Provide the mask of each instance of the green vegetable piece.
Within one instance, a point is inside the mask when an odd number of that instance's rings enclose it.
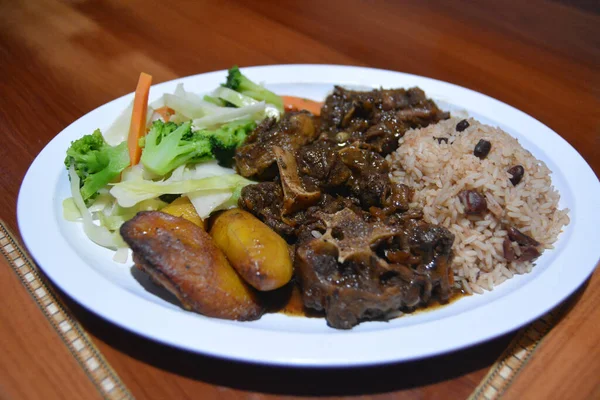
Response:
[[[233,90],[250,97],[258,101],[263,101],[275,105],[280,112],[283,112],[283,100],[279,96],[260,85],[255,83],[242,74],[237,66],[233,66],[228,72],[226,83],[222,85]]]
[[[212,96],[208,95],[204,95],[203,98],[204,101],[214,104],[221,107],[225,106],[225,102],[219,98]]]
[[[97,196],[99,190],[115,179],[130,163],[127,143],[123,142],[117,146],[110,146],[103,138],[100,130],[96,130],[93,134],[86,135],[79,139],[72,142],[66,153],[66,157],[64,162],[67,169],[73,164],[75,172],[80,177],[80,190],[83,200],[88,203]]]
[[[211,142],[208,138],[193,133],[191,129],[191,120],[180,124],[158,120],[153,123],[150,130],[146,136],[141,158],[141,162],[146,169],[158,175],[164,175],[170,172],[179,166],[188,163],[195,163],[213,158]]]
[[[212,148],[213,154],[220,164],[229,167],[233,161],[233,157],[235,153],[235,149],[242,145],[245,141],[249,132],[256,128],[255,122],[251,120],[241,120],[228,123],[215,130],[202,130],[195,133],[206,138],[210,141]]]
[[[161,176],[165,175],[181,165],[196,163],[216,158],[223,164],[230,164],[236,148],[243,144],[248,133],[256,127],[254,121],[246,120],[234,121],[214,130],[206,130],[192,131],[190,121],[179,124],[158,120],[153,123],[150,132],[146,135],[141,158],[141,162],[148,171]]]
[[[252,131],[256,126],[255,122],[250,120],[239,120],[241,121],[236,121],[226,124],[215,130],[202,130],[195,133],[200,136],[208,138],[213,146],[213,148],[224,150],[233,150],[243,144],[246,139],[248,132]]]

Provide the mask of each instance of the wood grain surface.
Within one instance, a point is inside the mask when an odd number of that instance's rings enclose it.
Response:
[[[468,1],[293,1],[24,0],[0,0],[0,218],[17,233],[16,203],[21,180],[34,158],[55,135],[76,119],[110,100],[133,91],[140,70],[152,74],[156,83],[193,74],[239,66],[291,63],[318,63],[359,65],[395,70],[448,81],[486,94],[514,106],[546,124],[573,145],[599,175],[600,171],[600,15],[597,7],[542,0]],[[454,353],[412,363],[350,370],[285,369],[234,363],[191,354],[154,343],[107,323],[58,292],[133,394],[142,399],[178,398],[270,399],[285,396],[358,396],[365,399],[460,399],[468,397],[512,339],[513,334]],[[2,264],[0,268],[0,399],[41,398],[92,398],[95,394],[10,269]],[[506,393],[509,398],[600,398],[600,347],[598,330],[600,321],[600,278],[597,273],[572,299],[573,307],[548,336]]]
[[[588,283],[588,287],[585,291],[581,291],[582,297],[574,299],[571,311],[566,314],[558,326],[549,333],[529,364],[516,378],[508,394],[507,399],[564,399],[571,398],[600,399],[600,364],[597,360],[600,355],[600,308],[596,306],[600,303],[600,275],[597,271]],[[583,354],[587,355],[582,359]]]
[[[100,397],[92,384],[70,353],[68,349],[54,332],[42,313],[4,259],[0,256],[0,280],[2,284],[2,298],[11,301],[2,301],[4,307],[0,307],[0,350],[3,358],[0,364],[0,398],[29,399],[33,398],[64,399],[66,387],[73,397],[96,399]]]

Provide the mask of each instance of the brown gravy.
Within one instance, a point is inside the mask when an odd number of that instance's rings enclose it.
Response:
[[[269,313],[280,313],[292,316],[314,318],[325,318],[325,313],[305,308],[302,299],[302,294],[299,285],[293,282],[284,287],[269,293],[265,298],[267,305],[267,309]],[[404,314],[409,314],[413,315],[419,313],[432,311],[448,305],[464,297],[470,295],[462,291],[455,291],[448,302],[443,303],[436,299],[432,299],[426,307],[419,307],[412,311],[405,311]]]
[[[261,298],[266,303],[267,313],[281,313],[292,316],[297,316],[313,318],[325,318],[325,313],[305,308],[302,299],[302,294],[299,286],[294,280],[284,287],[265,294],[267,295]]]

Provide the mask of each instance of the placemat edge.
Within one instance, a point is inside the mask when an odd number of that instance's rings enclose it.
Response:
[[[491,367],[486,375],[468,398],[468,400],[499,400],[506,392],[520,372],[529,362],[536,351],[542,343],[547,334],[555,325],[563,314],[567,306],[563,303],[554,309],[525,327],[520,329],[508,346]]]
[[[66,305],[61,301],[52,287],[46,283],[46,279],[39,271],[35,263],[4,222],[0,219],[0,251],[19,278],[23,285],[84,372],[98,390],[102,397],[108,400],[135,399],[115,371],[104,357],[78,322],[72,317]]]

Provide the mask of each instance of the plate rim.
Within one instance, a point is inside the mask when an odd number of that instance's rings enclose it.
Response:
[[[374,354],[372,350],[361,348],[352,353],[336,351],[355,344],[356,336],[364,337],[366,342],[389,340],[390,332],[399,330],[398,339],[417,332],[423,334],[422,340],[433,339],[440,319],[418,324],[419,329],[410,326],[357,333],[333,330],[329,333],[299,333],[264,331],[244,326],[222,324],[208,318],[192,314],[187,315],[153,304],[114,284],[91,267],[87,277],[101,277],[91,294],[74,287],[59,264],[43,246],[43,239],[35,228],[36,219],[31,210],[32,194],[36,193],[34,175],[52,155],[51,151],[65,134],[103,108],[131,98],[134,93],[129,93],[86,113],[56,135],[36,157],[26,173],[19,191],[17,206],[17,219],[22,238],[31,255],[54,284],[87,309],[106,320],[135,333],[161,343],[210,356],[254,363],[285,366],[322,367],[349,367],[408,361],[438,355],[480,343],[516,329],[542,315],[562,301],[583,284],[596,267],[599,255],[585,254],[586,264],[575,280],[572,275],[563,276],[553,269],[551,274],[543,273],[535,279],[535,286],[546,284],[555,289],[555,296],[549,304],[532,299],[527,313],[519,315],[507,326],[485,319],[485,306],[452,317],[456,324],[468,326],[471,318],[482,318],[491,324],[475,337],[460,338],[453,343],[413,349],[407,352],[390,351]],[[592,169],[572,146],[558,134],[528,114],[489,96],[461,86],[427,77],[382,69],[352,66],[321,64],[286,64],[242,68],[249,77],[291,76],[294,72],[304,74],[319,72],[316,78],[311,77],[310,82],[333,83],[339,80],[326,80],[328,76],[363,74],[372,82],[377,75],[386,75],[401,79],[421,81],[450,90],[457,90],[471,100],[480,100],[488,107],[501,109],[549,134],[561,153],[566,153],[577,161],[576,166],[584,182],[594,182],[588,197],[600,199],[600,185]],[[575,233],[574,225],[600,225],[600,218],[574,219],[582,210],[600,206],[589,199],[574,199],[578,207],[571,210],[571,224],[566,228]],[[201,337],[208,341],[208,345],[187,339],[164,327],[184,322],[187,329],[195,328],[216,330]],[[154,93],[177,82],[216,78],[223,80],[226,69],[174,79],[153,86]],[[236,342],[241,335],[255,338],[257,331],[261,332],[259,340],[275,347],[262,355]],[[131,314],[140,314],[140,308],[148,305],[163,318],[161,327],[146,321],[140,323],[139,316],[135,326],[131,326]],[[313,348],[303,352],[286,352],[286,346],[276,345],[282,336],[290,343],[302,343],[301,347],[313,344]],[[520,309],[515,297],[505,296],[493,302],[505,310]],[[64,241],[52,249],[65,251],[71,262],[83,260]],[[113,295],[127,302],[125,306],[112,299],[107,301],[107,295]],[[267,79],[269,84],[293,82],[289,80]],[[214,339],[225,340],[229,345],[215,343]],[[40,207],[37,213],[48,211],[48,207]],[[149,311],[142,309],[142,317]],[[586,242],[592,243],[592,238],[588,237]],[[563,259],[559,256],[553,263]],[[55,201],[53,192],[52,206]]]

